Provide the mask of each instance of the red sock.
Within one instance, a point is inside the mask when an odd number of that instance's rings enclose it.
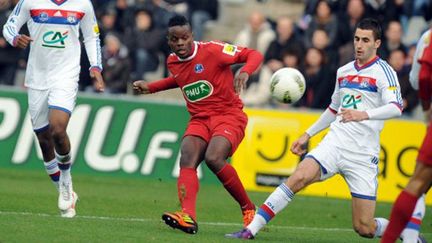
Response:
[[[179,201],[181,202],[182,211],[190,215],[194,219],[196,220],[196,201],[197,195],[199,188],[199,183],[196,169],[192,168],[180,168],[180,173],[177,184]]]
[[[239,204],[240,205],[242,210],[244,210],[255,209],[255,205],[251,202],[241,182],[236,171],[231,165],[227,163],[220,171],[216,174],[219,180],[221,181],[225,188],[231,195]]]
[[[390,219],[390,223],[389,223],[385,232],[381,240],[381,243],[394,243],[399,237],[402,231],[406,226],[410,219],[415,208],[418,198],[412,195],[405,191],[402,191],[395,202],[391,214]]]

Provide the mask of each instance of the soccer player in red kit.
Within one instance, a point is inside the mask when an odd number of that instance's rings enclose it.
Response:
[[[422,36],[418,42],[416,52],[414,57],[412,69],[410,75],[410,81],[413,87],[419,90],[419,95],[428,125],[425,137],[418,154],[416,167],[413,175],[404,190],[400,193],[393,206],[390,218],[390,222],[381,240],[382,243],[394,243],[399,237],[403,229],[413,223],[410,220],[419,197],[430,188],[432,181],[432,109],[431,105],[432,95],[432,29],[428,29]]]
[[[169,20],[168,29],[168,43],[173,53],[167,58],[167,64],[170,74],[168,78],[148,83],[142,80],[133,82],[134,89],[142,93],[147,94],[178,87],[182,90],[191,118],[187,127],[181,143],[180,172],[177,185],[182,210],[178,212],[163,213],[162,218],[166,224],[190,234],[197,234],[198,228],[196,221],[196,200],[199,184],[196,169],[203,159],[207,165],[222,183],[225,188],[240,205],[243,215],[243,221],[245,225],[249,224],[255,212],[255,206],[249,198],[235,170],[226,160],[234,153],[244,136],[244,131],[247,124],[247,116],[242,110],[243,104],[238,95],[248,78],[260,65],[263,59],[262,55],[254,50],[219,42],[194,42],[190,24],[184,16],[174,16]],[[235,79],[229,66],[236,63],[246,63]]]

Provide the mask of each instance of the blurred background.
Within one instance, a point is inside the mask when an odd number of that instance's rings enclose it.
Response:
[[[266,57],[261,69],[251,77],[242,96],[245,106],[263,108],[290,108],[323,109],[328,106],[334,86],[336,71],[338,67],[352,60],[353,56],[353,33],[356,23],[364,17],[378,18],[382,24],[384,40],[379,51],[380,57],[388,62],[398,74],[404,100],[404,118],[421,118],[416,93],[409,84],[408,77],[416,42],[422,32],[428,28],[432,17],[432,4],[430,0],[304,0],[172,0],[92,0],[100,26],[104,70],[103,75],[107,85],[107,93],[132,95],[131,82],[138,79],[153,80],[161,78],[167,75],[165,60],[170,51],[166,43],[166,30],[168,19],[175,14],[187,15],[192,24],[195,40],[202,41],[219,40],[256,49]],[[304,97],[292,106],[277,104],[272,101],[268,90],[270,78],[273,72],[282,67],[295,67],[303,73],[307,82],[307,88]],[[19,50],[10,46],[0,34],[0,84],[18,87],[23,87],[24,77],[28,50]],[[83,47],[82,58],[82,70],[80,80],[80,91],[90,93],[94,92],[88,72],[89,64]],[[4,24],[18,0],[0,0],[0,25]],[[183,103],[179,89],[145,97],[155,99],[173,99]],[[233,66],[233,73],[240,68]]]

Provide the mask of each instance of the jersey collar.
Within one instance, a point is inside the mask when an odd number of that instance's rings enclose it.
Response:
[[[59,6],[63,4],[63,3],[67,1],[68,0],[51,0],[52,2]]]
[[[177,56],[178,60],[183,62],[186,61],[192,60],[196,55],[197,54],[198,46],[198,45],[196,41],[194,41],[194,50],[192,55],[186,58],[184,58],[184,59]]]
[[[354,66],[357,71],[359,71],[363,69],[365,69],[369,67],[375,63],[375,62],[379,60],[379,57],[377,56],[365,64],[361,66],[358,65],[356,59],[354,62]]]

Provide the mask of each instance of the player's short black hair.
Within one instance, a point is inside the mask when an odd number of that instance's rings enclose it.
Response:
[[[370,18],[364,18],[366,19],[362,19],[357,25],[356,28],[362,29],[365,30],[372,30],[373,34],[375,40],[381,40],[382,36],[382,28],[378,21],[376,19]]]
[[[168,27],[178,26],[182,26],[186,25],[190,26],[190,22],[187,19],[187,18],[181,15],[176,15],[172,17],[171,17],[168,22]]]

